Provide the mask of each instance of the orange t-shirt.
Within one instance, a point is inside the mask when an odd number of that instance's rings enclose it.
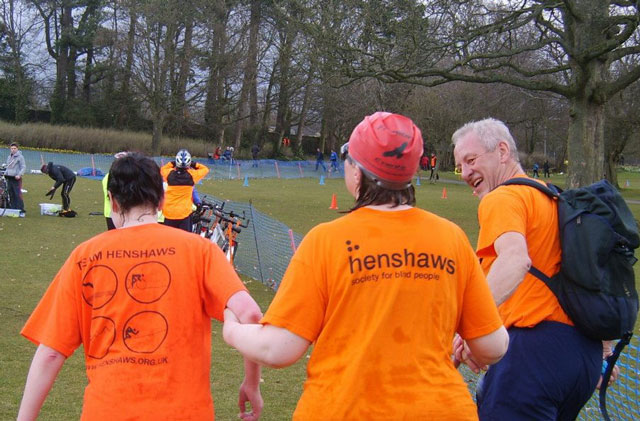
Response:
[[[173,162],[169,162],[160,168],[163,179],[167,184],[165,195],[165,200],[162,211],[165,218],[176,220],[183,219],[189,216],[192,212],[193,200],[192,202],[193,186],[207,175],[209,171],[208,167],[198,163],[195,164],[196,168],[190,168],[185,171],[177,171]]]
[[[86,372],[89,382],[85,390],[82,420],[104,420],[116,418],[143,420],[174,419],[213,419],[214,411],[210,388],[211,318],[222,320],[227,300],[237,292],[246,290],[232,267],[218,248],[199,236],[159,224],[149,224],[105,232],[79,245],[71,254],[56,276],[21,332],[27,338],[37,344],[44,344],[69,357],[80,344],[84,346]]]
[[[477,253],[484,271],[488,273],[491,266],[497,257],[493,245],[496,239],[506,232],[520,232],[526,239],[529,255],[533,265],[548,276],[552,276],[559,271],[561,258],[557,211],[557,205],[543,193],[528,186],[501,186],[488,194],[481,200],[478,210],[480,228],[477,249]],[[500,313],[506,327],[532,327],[544,320],[573,324],[560,306],[555,296],[543,282],[528,272],[524,279],[511,296],[499,306]],[[523,173],[517,177],[527,177]]]
[[[467,339],[483,336],[497,330],[502,324],[477,258],[462,230],[447,220],[417,208],[390,212],[362,208],[331,222],[319,225],[308,233],[291,261],[275,297],[261,322],[282,327],[315,343],[308,365],[304,391],[294,414],[296,420],[365,420],[420,419],[477,420],[476,409],[463,378],[451,362],[453,336],[456,331]]]

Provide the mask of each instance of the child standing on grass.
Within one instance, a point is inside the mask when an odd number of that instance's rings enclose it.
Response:
[[[230,311],[225,311],[224,339],[249,359],[273,367],[288,366],[302,357],[311,343],[315,343],[307,367],[308,376],[293,420],[365,420],[422,419],[477,420],[476,408],[465,383],[452,360],[454,334],[458,331],[475,355],[479,353],[484,364],[491,364],[499,360],[507,349],[508,338],[475,254],[462,230],[451,222],[415,207],[415,192],[411,182],[423,151],[421,132],[410,119],[396,114],[379,112],[365,118],[355,129],[343,149],[345,186],[355,199],[355,205],[346,216],[315,227],[307,234],[292,259],[276,295],[260,324],[244,324]]]
[[[224,309],[245,323],[257,322],[261,316],[260,310],[219,248],[206,239],[156,223],[157,211],[162,205],[164,194],[160,171],[154,161],[137,153],[131,153],[115,160],[109,172],[108,193],[112,211],[111,217],[116,229],[105,232],[79,245],[63,265],[20,333],[38,346],[27,379],[18,417],[19,421],[35,419],[63,363],[79,346],[83,344],[88,385],[85,390],[82,414],[82,420],[132,419],[141,420],[176,419],[195,420],[214,419],[214,410],[210,387],[211,339],[211,318],[222,320]],[[259,387],[260,367],[246,360],[244,381],[240,387],[239,402],[244,420],[257,420],[263,407]],[[252,413],[244,406],[247,402],[251,403]]]

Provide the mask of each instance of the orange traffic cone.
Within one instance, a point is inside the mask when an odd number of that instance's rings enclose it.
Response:
[[[332,196],[331,204],[329,208],[329,209],[336,210],[338,209],[337,202],[336,194],[334,193]]]
[[[446,188],[443,187],[442,196],[441,198],[443,199],[447,199],[447,193]]]

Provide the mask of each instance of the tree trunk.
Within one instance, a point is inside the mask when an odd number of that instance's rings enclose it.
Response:
[[[251,127],[255,127],[258,123],[257,77],[258,73],[258,53],[259,48],[258,39],[261,17],[261,0],[252,0],[251,7],[250,25],[249,34],[249,41],[246,70],[249,74],[247,78],[249,85],[249,114],[250,116],[249,123]]]
[[[299,120],[298,125],[298,132],[296,138],[295,147],[295,155],[302,158],[303,154],[303,149],[302,145],[303,139],[303,134],[305,127],[306,119],[311,95],[312,87],[312,83],[311,83],[313,72],[314,74],[313,66],[310,66],[310,68],[303,98],[303,102]]]
[[[152,118],[153,122],[152,136],[151,153],[155,156],[159,156],[161,151],[160,148],[162,140],[163,135],[164,123],[165,118],[164,115],[164,111],[154,111]]]
[[[588,185],[601,179],[605,176],[604,171],[604,105],[596,103],[585,98],[571,98],[570,103],[570,120],[568,134],[568,167],[567,188],[573,188]]]
[[[280,155],[280,147],[282,138],[290,132],[290,110],[291,90],[292,92],[290,73],[292,48],[295,37],[287,27],[280,32],[281,44],[280,55],[278,59],[278,66],[280,71],[278,79],[279,90],[278,91],[278,96],[276,122],[276,133],[278,133],[278,138],[273,138],[273,157],[275,158]]]
[[[244,128],[247,127],[247,120],[250,127],[254,128],[257,118],[257,91],[256,87],[257,69],[258,41],[258,34],[260,18],[260,0],[252,0],[249,34],[249,42],[243,74],[243,81],[237,108],[236,118],[235,137],[234,144],[236,149],[240,148]]]
[[[83,98],[87,105],[90,104],[91,100],[92,69],[93,69],[92,63],[93,61],[94,49],[90,47],[87,51],[87,57],[86,61],[84,77],[83,82]]]
[[[134,6],[129,8],[129,28],[127,36],[126,53],[126,59],[123,71],[122,83],[119,96],[120,100],[118,115],[116,121],[116,126],[121,128],[126,127],[131,119],[132,109],[131,111],[130,88],[134,56],[135,40],[137,21],[137,11]]]
[[[261,149],[263,148],[268,134],[268,127],[272,106],[272,92],[275,81],[275,77],[277,66],[273,66],[272,72],[271,72],[267,89],[265,96],[265,101],[264,114],[263,112],[261,127],[259,132],[257,141]]]

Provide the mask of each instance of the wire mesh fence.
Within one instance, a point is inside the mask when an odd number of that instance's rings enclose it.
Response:
[[[201,163],[209,167],[210,171],[205,179],[242,179],[246,177],[253,178],[284,178],[327,177],[342,177],[342,166],[338,163],[338,170],[331,171],[331,166],[325,163],[324,167],[316,165],[316,161],[303,160],[299,161],[281,161],[269,159],[255,160],[230,160],[206,158],[194,158],[194,161]],[[38,171],[42,165],[52,160],[55,164],[63,165],[76,172],[81,171],[90,175],[93,170],[98,177],[107,172],[114,158],[112,155],[98,154],[75,154],[56,152],[27,150],[23,149],[21,151],[25,159],[27,171]],[[173,160],[173,157],[155,157],[156,162],[161,165]],[[8,150],[0,152],[0,162],[5,162]]]
[[[295,249],[302,239],[301,235],[295,233],[284,224],[267,216],[253,207],[251,203],[244,203],[224,200],[210,195],[202,194],[201,197],[205,202],[224,203],[224,212],[231,212],[249,219],[249,225],[238,234],[236,254],[234,265],[239,273],[260,281],[276,291]]]

